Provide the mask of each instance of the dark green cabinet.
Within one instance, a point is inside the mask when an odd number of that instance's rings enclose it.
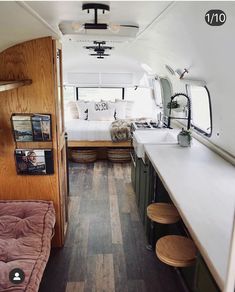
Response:
[[[131,168],[131,175],[132,185],[136,195],[136,202],[138,207],[141,220],[143,224],[148,242],[156,242],[161,237],[168,234],[175,234],[187,236],[188,232],[182,221],[175,224],[168,224],[170,225],[155,223],[151,225],[151,223],[147,216],[147,206],[154,202],[161,202],[172,203],[168,193],[161,180],[157,174],[148,157],[145,158],[145,162],[134,153]],[[200,254],[198,254],[196,265],[185,268],[179,268],[178,270],[187,287],[193,292],[218,292],[220,291],[204,261]]]
[[[146,211],[145,213],[146,201],[146,191],[147,187],[146,185],[148,173],[148,165],[144,163],[142,159],[140,161],[140,172],[139,189],[139,211],[141,220],[144,225],[145,221],[145,217]]]
[[[214,280],[210,272],[201,255],[198,255],[196,265],[196,270],[194,282],[195,284],[194,291],[197,292],[219,292],[220,290]]]
[[[131,155],[131,181],[134,192],[136,192],[136,156],[135,152],[132,152]]]
[[[135,185],[136,201],[139,208],[140,198],[140,189],[141,173],[141,158],[136,157],[136,166],[135,173],[136,171],[135,181]]]

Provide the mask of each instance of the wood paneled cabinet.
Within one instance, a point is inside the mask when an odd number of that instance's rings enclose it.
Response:
[[[57,139],[58,143],[57,154],[58,165],[59,187],[60,196],[61,218],[61,230],[63,238],[64,239],[66,235],[68,220],[68,200],[67,171],[67,156],[65,135],[64,114],[63,87],[62,61],[62,49],[61,45],[58,41],[54,40],[53,42],[54,62],[53,61],[54,67],[55,87],[56,109],[57,131]]]
[[[0,53],[0,79],[5,81],[0,85],[6,90],[0,90],[0,98],[2,106],[0,108],[0,131],[2,139],[0,141],[0,200],[52,200],[56,211],[56,218],[55,235],[53,239],[53,246],[61,247],[64,243],[68,216],[66,149],[64,121],[63,96],[62,59],[62,52],[60,43],[50,37],[46,37],[29,41],[11,47]],[[14,141],[11,124],[11,115],[14,113],[40,113],[51,114],[52,124],[52,141],[47,143],[45,142],[21,142],[19,147],[26,148],[51,148],[53,152],[54,168],[54,173],[51,175],[17,175],[15,164],[14,153],[16,147],[18,147]],[[22,85],[22,80],[28,81]]]

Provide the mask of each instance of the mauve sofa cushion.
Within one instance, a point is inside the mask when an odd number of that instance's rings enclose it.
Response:
[[[38,291],[39,285],[47,262],[49,257],[51,244],[51,238],[55,221],[55,213],[53,203],[49,201],[0,201],[0,291],[9,292],[7,291],[16,292],[20,291],[33,292]],[[20,284],[12,284],[9,280],[9,272],[15,268],[19,268],[23,270],[25,274],[24,282]]]

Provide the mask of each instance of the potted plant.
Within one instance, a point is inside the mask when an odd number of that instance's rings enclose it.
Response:
[[[191,146],[192,135],[190,130],[185,130],[183,127],[181,131],[177,136],[178,144],[183,147],[187,147]]]

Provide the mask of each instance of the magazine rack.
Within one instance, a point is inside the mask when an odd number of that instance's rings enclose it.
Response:
[[[16,149],[15,152],[15,156],[16,168],[17,174],[24,175],[44,175],[53,174],[54,172],[53,153],[52,149]]]
[[[27,113],[15,113],[11,115],[12,130],[16,147],[15,148],[15,156],[16,168],[17,174],[22,175],[46,175],[54,173],[53,152],[52,135],[51,114]]]
[[[52,135],[51,118],[51,114],[37,114],[39,113],[31,114],[22,114],[14,113],[11,117],[12,126],[14,137],[15,142],[33,142],[38,141],[36,142],[52,141]]]

